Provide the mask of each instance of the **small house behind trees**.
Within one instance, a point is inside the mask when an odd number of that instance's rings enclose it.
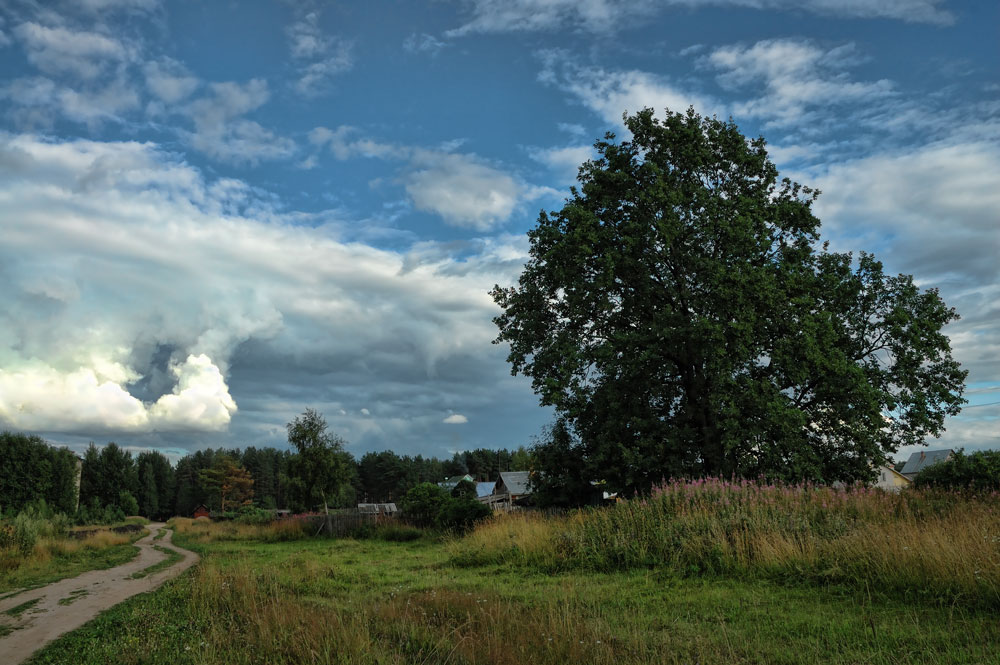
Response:
[[[945,449],[941,450],[913,452],[900,472],[911,481],[923,470],[935,464],[948,461],[953,455],[954,451],[951,449]]]

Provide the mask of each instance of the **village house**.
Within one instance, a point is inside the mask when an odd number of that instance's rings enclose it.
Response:
[[[877,480],[875,486],[888,491],[893,491],[897,492],[909,485],[912,481],[901,473],[892,468],[891,466],[886,464],[879,467],[879,475]]]
[[[488,505],[495,510],[510,510],[522,503],[531,493],[529,486],[529,471],[508,471],[499,473],[499,477],[493,486],[491,494],[478,497],[480,501]]]
[[[951,449],[942,449],[944,450],[924,451],[916,452],[912,453],[901,471],[904,476],[912,481],[920,472],[928,467],[938,463],[948,461],[953,455],[954,451]]]
[[[366,515],[393,515],[397,513],[398,509],[395,503],[361,503],[357,504],[357,509],[358,513]]]

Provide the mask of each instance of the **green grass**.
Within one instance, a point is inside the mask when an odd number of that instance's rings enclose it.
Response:
[[[149,532],[144,531],[128,535],[128,542],[112,545],[98,549],[81,547],[67,553],[54,555],[44,560],[36,559],[27,561],[15,568],[0,571],[0,593],[15,591],[19,593],[28,588],[36,588],[63,579],[70,578],[91,570],[107,569],[126,563],[134,558],[140,550],[132,544]]]
[[[33,665],[62,663],[227,664],[272,663],[511,663],[717,663],[958,664],[995,662],[1000,646],[995,614],[965,607],[906,601],[875,587],[862,591],[848,586],[782,583],[765,580],[679,577],[662,568],[616,572],[570,570],[551,574],[515,565],[454,566],[444,545],[428,539],[397,543],[374,540],[303,540],[295,542],[190,542],[177,533],[176,545],[199,550],[205,558],[197,568],[151,593],[136,596],[47,647],[29,662]]]
[[[165,528],[161,528],[157,533],[153,540],[159,540],[163,538],[166,534],[168,530],[168,529]]]
[[[40,602],[41,598],[37,598],[32,600],[22,603],[5,611],[4,614],[17,618]]]
[[[167,555],[163,560],[131,575],[130,579],[138,579],[168,568],[184,558],[184,556],[175,550],[154,544],[155,549]]]

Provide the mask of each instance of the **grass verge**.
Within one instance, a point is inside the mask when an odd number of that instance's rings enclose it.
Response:
[[[139,579],[168,568],[184,558],[184,556],[175,550],[154,544],[153,548],[165,554],[166,558],[146,568],[131,575],[129,579]]]
[[[87,571],[114,567],[132,560],[140,550],[132,544],[149,532],[145,530],[131,534],[118,534],[103,530],[80,540],[69,538],[43,538],[36,543],[33,552],[27,557],[4,560],[0,566],[0,593],[15,591],[19,593],[28,588],[36,588],[55,581],[76,576]]]

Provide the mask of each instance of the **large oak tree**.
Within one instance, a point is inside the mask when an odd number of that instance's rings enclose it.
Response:
[[[953,358],[943,326],[958,316],[933,290],[920,290],[909,275],[889,276],[872,256],[831,253],[819,241],[819,222],[810,207],[819,193],[780,177],[761,139],[747,140],[732,122],[667,111],[661,121],[648,109],[624,119],[632,138],[618,142],[611,133],[595,144],[599,156],[581,166],[578,181],[561,211],[541,214],[530,235],[530,258],[515,288],[495,287],[491,295],[501,307],[498,342],[509,343],[512,372],[530,376],[543,405],[552,405],[580,436],[571,453],[584,461],[579,472],[623,491],[642,491],[666,476],[713,474],[827,481],[864,479],[899,446],[917,444],[942,430],[944,417],[959,411],[965,374]],[[566,471],[561,467],[541,470],[553,476]]]

